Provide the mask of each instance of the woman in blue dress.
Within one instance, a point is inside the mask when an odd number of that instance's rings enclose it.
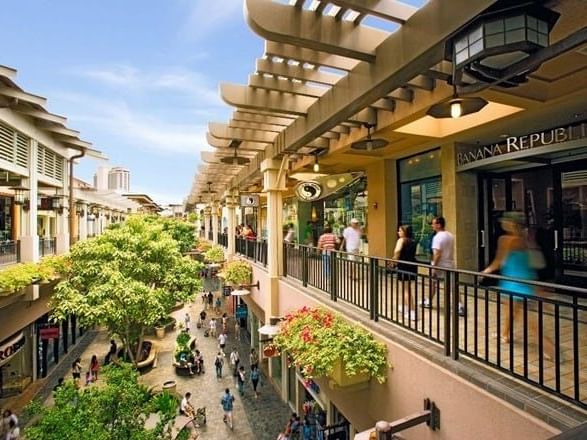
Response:
[[[482,273],[490,273],[500,270],[501,275],[522,280],[537,280],[537,274],[530,264],[528,244],[523,231],[525,220],[523,212],[505,212],[500,221],[505,234],[498,239],[498,245],[495,259]],[[519,318],[523,310],[525,296],[530,297],[534,296],[534,287],[530,284],[519,281],[500,280],[498,286],[501,292],[508,295],[513,303],[513,316],[510,316],[510,308],[506,303],[504,324],[501,333],[502,342],[509,342],[510,329],[514,320]],[[554,347],[549,337],[543,336],[544,355],[546,359],[553,359]],[[536,338],[537,326],[534,320],[528,319],[528,326]]]

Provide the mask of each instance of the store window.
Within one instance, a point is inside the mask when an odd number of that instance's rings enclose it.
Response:
[[[0,196],[0,241],[4,241],[11,240],[12,236],[12,215],[11,211],[12,203],[12,198],[8,197]]]
[[[442,215],[442,191],[440,149],[436,149],[403,159],[398,162],[398,169],[400,192],[400,224],[410,225],[417,244],[417,252],[416,257],[419,261],[426,262],[431,261],[431,246],[433,231],[430,223],[434,217]]]

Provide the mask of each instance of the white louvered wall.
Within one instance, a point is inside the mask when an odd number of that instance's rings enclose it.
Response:
[[[0,159],[18,166],[26,168],[28,164],[29,150],[30,139],[26,136],[10,127],[1,123],[0,124]]]

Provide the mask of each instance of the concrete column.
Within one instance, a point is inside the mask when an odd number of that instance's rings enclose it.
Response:
[[[36,141],[31,139],[29,145],[29,155],[28,168],[29,174],[25,186],[29,188],[29,208],[28,212],[24,211],[22,218],[21,230],[23,235],[20,237],[21,247],[21,260],[24,262],[35,262],[39,261],[39,239],[37,233],[37,214],[38,210],[37,206],[38,198],[37,162],[38,146]]]
[[[209,239],[210,225],[210,215],[205,214],[204,217],[205,236],[204,238],[207,240]]]
[[[229,261],[234,257],[235,253],[235,242],[236,214],[236,202],[235,204],[236,197],[229,193],[230,194],[226,196],[227,218],[228,243],[227,250],[227,257]]]
[[[262,210],[259,202],[259,206],[256,208],[256,232],[258,239],[262,238],[263,227],[262,216]]]
[[[263,173],[264,185],[264,190],[267,194],[267,234],[268,238],[267,243],[267,263],[268,278],[267,285],[262,288],[266,289],[264,309],[265,315],[265,322],[269,323],[270,318],[277,315],[278,311],[278,306],[279,290],[278,279],[283,273],[283,247],[282,224],[282,193],[286,190],[285,183],[285,173],[280,171],[280,161],[266,159],[261,164],[261,172]]]
[[[456,171],[456,143],[441,146],[442,199],[443,203],[442,208],[443,216],[446,220],[446,229],[455,235],[455,256],[457,268],[461,269],[478,270],[478,245],[477,241],[478,221],[478,215],[477,205],[478,201],[477,186],[477,179],[474,173]]]
[[[69,212],[68,198],[69,194],[69,174],[68,159],[62,158],[64,171],[62,181],[62,188],[58,195],[62,196],[61,202],[63,207],[64,207],[61,213],[57,213],[56,224],[56,254],[59,255],[68,252],[70,246],[69,225],[69,216],[75,215],[75,212]]]
[[[369,255],[381,257],[391,257],[397,240],[398,216],[398,193],[400,189],[397,183],[396,160],[381,160],[370,165],[366,168],[367,178],[368,201],[367,224],[367,232]]]
[[[84,216],[80,216],[78,217],[79,221],[78,232],[79,230],[79,240],[86,240],[88,236],[88,225],[87,216],[89,215],[88,210],[88,205],[84,203],[79,205],[84,212]]]
[[[212,222],[213,242],[214,244],[218,244],[219,223],[219,219],[218,212],[219,208],[217,204],[212,205]]]

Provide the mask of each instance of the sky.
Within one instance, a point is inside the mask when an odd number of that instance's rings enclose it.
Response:
[[[4,19],[0,28],[1,53],[0,64],[17,69],[16,83],[26,91],[47,98],[47,110],[68,117],[67,127],[80,131],[82,139],[90,142],[110,158],[108,163],[85,159],[76,167],[75,175],[91,183],[97,166],[124,166],[131,170],[131,192],[148,193],[160,203],[181,203],[188,193],[200,158],[200,151],[212,149],[204,142],[208,121],[227,122],[232,110],[219,99],[218,86],[219,81],[246,83],[248,74],[253,71],[255,59],[263,54],[263,42],[245,25],[241,0],[99,0],[2,0]]]
[[[76,176],[91,183],[97,166],[121,166],[129,168],[131,173],[131,192],[146,193],[159,203],[181,203],[189,192],[202,150],[212,150],[205,141],[208,121],[227,122],[232,111],[219,97],[218,86],[220,81],[246,84],[248,75],[254,71],[255,60],[263,54],[263,41],[248,28],[243,17],[243,0],[2,0],[4,18],[0,27],[0,64],[17,69],[16,83],[26,91],[47,98],[48,111],[68,117],[67,127],[81,132],[81,139],[90,142],[110,159],[108,163],[85,158],[76,168]],[[410,4],[421,6],[426,0],[406,0]]]

